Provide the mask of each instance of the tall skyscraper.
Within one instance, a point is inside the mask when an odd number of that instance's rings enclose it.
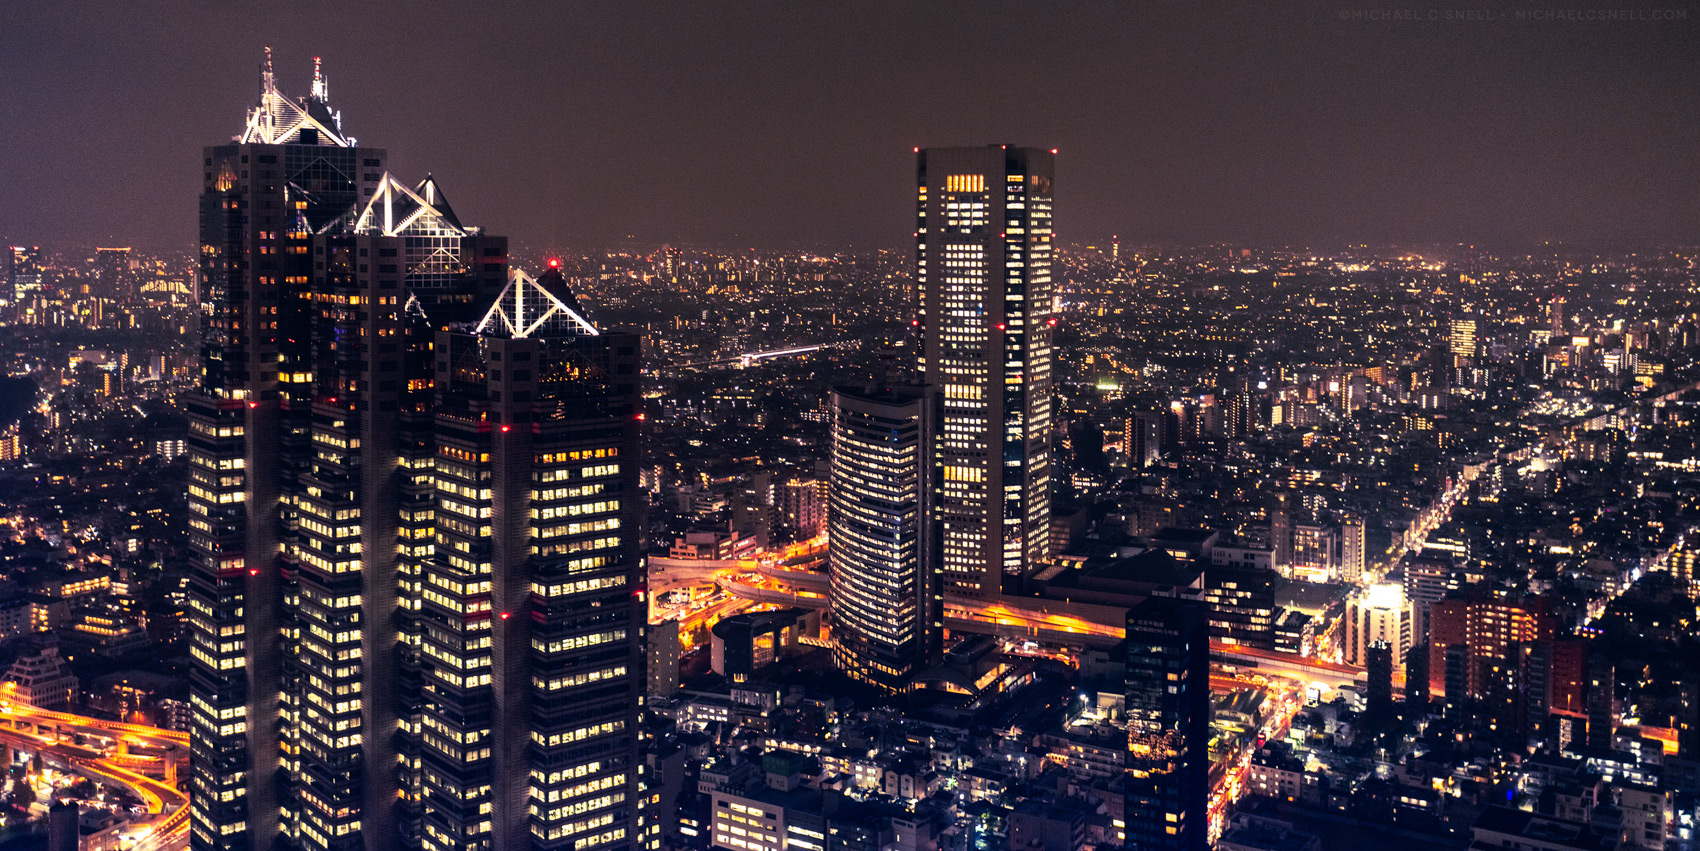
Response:
[[[1387,641],[1378,639],[1370,644],[1366,654],[1367,692],[1367,715],[1372,729],[1384,724],[1392,717],[1393,705],[1393,648]]]
[[[1477,334],[1477,323],[1473,318],[1451,319],[1448,328],[1448,344],[1455,368],[1466,366],[1476,358],[1478,345]]]
[[[319,309],[332,307],[313,293],[315,235],[372,195],[383,174],[385,151],[357,147],[330,108],[322,76],[307,99],[285,96],[276,87],[268,50],[258,103],[236,141],[204,150],[200,272],[204,307],[201,385],[185,402],[190,425],[190,541],[196,562],[191,582],[192,726],[192,843],[195,848],[267,848],[307,799],[324,817],[308,840],[319,847],[347,847],[359,842],[360,789],[371,766],[393,778],[393,763],[374,763],[366,748],[387,749],[393,736],[363,730],[362,717],[375,703],[366,699],[359,669],[378,660],[361,654],[369,623],[363,618],[360,525],[340,521],[324,530],[329,554],[295,540],[302,524],[283,484],[312,476],[313,450],[303,429],[315,416],[341,423],[355,401],[315,395],[310,328]],[[308,631],[319,675],[304,684],[285,671],[300,635],[284,604],[299,599],[297,564],[334,576],[342,592],[329,599],[337,614],[318,631]],[[334,463],[349,458],[347,446],[325,448],[323,461]],[[316,689],[311,710],[296,699],[302,684]],[[303,737],[302,724],[331,733],[328,742]],[[393,673],[396,651],[393,645],[379,654]],[[343,487],[327,498],[349,503]]]
[[[1564,307],[1565,299],[1561,296],[1553,296],[1548,301],[1546,307],[1546,313],[1549,330],[1553,337],[1562,337],[1565,333]]]
[[[8,252],[7,285],[0,295],[13,309],[14,320],[21,324],[45,324],[45,316],[43,255],[40,246],[9,246]]]
[[[929,528],[924,521],[929,493],[927,451],[930,441],[928,399],[919,389],[862,390],[838,387],[832,394],[832,442],[828,513],[830,542],[830,609],[833,619],[832,640],[835,665],[853,677],[893,690],[902,688],[920,669],[938,660],[942,630],[942,595],[929,564]]]
[[[1405,653],[1406,675],[1405,702],[1412,712],[1417,713],[1426,712],[1430,702],[1431,686],[1429,675],[1430,660],[1429,647],[1425,644],[1415,644]]]
[[[1342,519],[1340,538],[1341,546],[1340,569],[1340,580],[1349,584],[1358,584],[1363,580],[1366,561],[1365,525],[1363,519],[1355,513],[1350,513]]]
[[[996,146],[917,149],[917,321],[921,331],[920,374],[939,401],[940,420],[934,432],[933,470],[940,486],[933,509],[943,590],[984,598],[998,596],[1006,580],[1019,578],[1050,555],[1052,308],[1052,186],[1054,150]]]
[[[1281,491],[1276,494],[1273,506],[1270,511],[1270,544],[1273,551],[1272,559],[1274,568],[1285,576],[1291,577],[1293,558],[1293,530],[1291,496],[1287,491]]]
[[[1126,705],[1129,733],[1127,761],[1126,846],[1137,849],[1175,849],[1199,851],[1207,847],[1210,716],[1208,619],[1205,605],[1196,601],[1151,597],[1129,610],[1127,623]]]
[[[134,300],[139,292],[139,283],[131,264],[132,249],[128,247],[116,247],[108,248],[96,247],[96,287],[93,292],[96,297],[127,302]]]
[[[419,799],[423,846],[428,849],[633,848],[637,840],[638,706],[644,683],[645,582],[640,550],[638,337],[628,332],[601,332],[584,319],[576,298],[557,270],[534,279],[519,271],[472,332],[440,330],[436,333],[435,498],[437,552],[426,568],[418,612],[421,664]]]
[[[1126,449],[1131,467],[1140,468],[1151,465],[1161,456],[1163,449],[1162,433],[1165,417],[1159,412],[1141,411],[1131,414],[1126,421]]]
[[[1465,684],[1469,698],[1488,698],[1494,681],[1489,666],[1504,666],[1516,646],[1551,641],[1557,634],[1561,620],[1552,613],[1549,601],[1541,597],[1511,598],[1482,595],[1454,596],[1432,603],[1427,614],[1428,640],[1438,647],[1461,645],[1467,648],[1470,658]],[[1431,669],[1444,663],[1444,655],[1431,659]]]
[[[382,150],[356,148],[329,107],[321,74],[304,100],[279,93],[267,60],[259,101],[236,143],[207,149],[204,173],[201,270],[207,315],[201,391],[190,398],[191,542],[198,560],[191,585],[192,847],[336,849],[629,847],[636,841],[636,722],[642,674],[643,584],[637,511],[637,340],[591,326],[558,272],[538,280],[508,268],[506,241],[462,224],[432,177],[409,188],[384,172]]]
[[[1619,713],[1616,695],[1616,669],[1614,660],[1601,653],[1589,654],[1586,667],[1587,685],[1586,693],[1587,729],[1587,743],[1590,748],[1611,748]]]
[[[1429,624],[1431,606],[1457,587],[1458,581],[1456,564],[1452,558],[1443,553],[1430,554],[1426,551],[1406,558],[1402,570],[1405,595],[1412,605],[1411,635],[1413,643],[1420,643],[1428,640],[1431,632]],[[1429,642],[1443,649],[1446,641]]]
[[[285,570],[294,581],[283,606],[294,641],[285,645],[285,740],[296,740],[299,757],[285,762],[295,775],[296,806],[285,801],[286,832],[311,838],[325,820],[368,834],[367,843],[399,833],[410,836],[414,801],[408,771],[416,760],[421,579],[433,552],[432,480],[422,474],[434,468],[431,415],[433,328],[468,319],[473,294],[500,288],[506,269],[506,241],[462,226],[430,177],[410,191],[386,172],[349,226],[328,228],[314,239],[313,311],[304,329],[309,346],[304,363],[308,402],[288,407],[291,437],[285,438],[283,495],[295,527],[286,533]],[[369,769],[343,786],[323,780],[338,775],[320,755],[347,738],[338,732],[355,723],[361,731],[399,730],[399,735],[363,736],[357,754]],[[333,710],[344,701],[314,706],[319,693],[364,695],[343,716]],[[333,792],[357,803],[343,817],[317,805]],[[328,666],[324,660],[364,659],[361,665]],[[400,764],[402,774],[379,767]]]

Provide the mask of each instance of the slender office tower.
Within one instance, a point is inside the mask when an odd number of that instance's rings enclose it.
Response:
[[[421,577],[435,550],[430,506],[432,346],[434,331],[471,318],[475,296],[500,290],[507,270],[505,240],[462,225],[432,177],[410,189],[386,173],[359,213],[316,236],[307,371],[291,377],[308,388],[306,404],[291,405],[283,456],[294,462],[282,483],[288,521],[283,534],[285,589],[284,763],[290,783],[283,803],[284,833],[302,847],[341,847],[319,839],[350,834],[367,845],[414,833],[417,802],[418,717],[420,670],[417,612],[422,594]]]
[[[438,331],[436,340],[435,491],[436,553],[425,573],[419,619],[425,672],[422,688],[422,836],[425,849],[633,848],[637,838],[638,710],[644,672],[645,583],[640,551],[638,337],[628,332],[601,332],[585,320],[576,298],[557,270],[536,279],[515,270],[506,289],[472,330]]]
[[[1129,611],[1127,624],[1126,701],[1129,735],[1125,846],[1141,850],[1200,851],[1208,847],[1208,788],[1210,720],[1208,617],[1204,603],[1152,596]]]
[[[917,318],[922,337],[920,371],[924,382],[940,399],[940,421],[934,431],[934,473],[938,489],[933,511],[937,564],[944,592],[987,598],[999,595],[1006,580],[1017,580],[1049,557],[1052,330],[1052,183],[1054,151],[997,145],[977,148],[931,148],[917,151]]]
[[[311,96],[297,100],[276,88],[268,49],[258,102],[234,142],[205,149],[200,214],[200,276],[203,305],[203,370],[200,387],[184,402],[190,423],[190,544],[195,559],[190,588],[190,644],[192,657],[191,840],[194,849],[270,848],[299,790],[291,789],[302,742],[291,733],[299,708],[286,698],[285,647],[295,639],[286,616],[285,529],[298,526],[283,486],[304,473],[304,436],[296,432],[313,407],[311,355],[310,325],[320,303],[313,298],[314,237],[371,195],[382,177],[385,151],[357,147],[329,106],[324,78],[316,72]],[[345,682],[361,665],[357,637],[339,644],[326,672]],[[359,688],[350,693],[331,692],[312,709],[345,717],[362,710]],[[343,749],[321,754],[338,765],[330,784],[363,770]],[[361,636],[359,623],[340,622],[332,636]],[[364,734],[358,727],[336,731],[357,750]],[[347,846],[348,836],[317,836],[322,847]],[[350,539],[335,545],[358,553],[361,544]],[[348,805],[327,797],[326,807]]]
[[[942,632],[942,595],[926,559],[926,505],[930,495],[926,455],[930,440],[929,397],[918,388],[868,389],[841,387],[832,393],[832,435],[828,515],[831,544],[829,606],[832,617],[832,650],[836,666],[852,677],[891,690],[900,690],[923,668],[938,661]]]
[[[1287,491],[1280,491],[1275,494],[1274,505],[1270,510],[1270,529],[1273,566],[1282,576],[1292,578],[1293,544],[1293,531],[1291,497]]]

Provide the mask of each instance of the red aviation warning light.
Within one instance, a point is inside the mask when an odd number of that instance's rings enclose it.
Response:
[[[551,258],[548,262],[549,268],[558,268],[560,264],[559,259],[555,258]]]

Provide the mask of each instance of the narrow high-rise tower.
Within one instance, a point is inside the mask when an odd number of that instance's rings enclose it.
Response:
[[[309,394],[304,404],[290,404],[283,453],[290,471],[281,484],[289,523],[284,533],[285,612],[284,751],[293,795],[284,801],[285,833],[307,848],[330,829],[357,831],[367,845],[411,831],[419,673],[429,663],[419,656],[418,621],[422,571],[430,565],[435,542],[429,503],[434,436],[430,430],[433,329],[470,318],[473,297],[500,289],[506,273],[506,240],[461,225],[432,177],[410,189],[386,173],[358,213],[314,236],[313,310],[302,330],[311,346],[302,369],[290,377]]]
[[[1049,557],[1052,333],[1052,184],[1054,151],[995,145],[975,148],[934,148],[917,150],[916,282],[922,380],[939,399],[940,419],[934,431],[933,473],[938,491],[933,508],[936,548],[933,555],[943,591],[989,599]]]
[[[1210,720],[1208,612],[1202,602],[1152,596],[1129,611],[1126,632],[1126,708],[1129,736],[1125,845],[1143,851],[1201,851],[1208,847],[1208,789]]]
[[[284,96],[276,86],[268,50],[257,104],[234,142],[205,149],[200,210],[200,289],[204,306],[201,386],[184,401],[190,424],[189,540],[195,563],[190,586],[190,649],[192,657],[191,839],[194,849],[268,848],[296,811],[303,788],[317,790],[316,802],[334,813],[351,809],[366,763],[358,755],[365,737],[358,724],[337,728],[332,750],[319,754],[336,767],[302,783],[299,728],[309,708],[289,697],[302,684],[290,674],[285,651],[301,635],[284,606],[297,592],[290,539],[301,525],[286,490],[311,471],[309,439],[301,430],[313,416],[312,322],[327,305],[313,293],[315,236],[373,194],[383,174],[385,151],[357,147],[329,106],[321,78],[308,98]],[[324,682],[311,708],[315,725],[327,711],[345,720],[360,715],[366,705],[358,683],[362,630],[356,599],[350,615],[319,628],[335,641],[320,664],[323,675],[355,685],[350,692]],[[361,553],[358,528],[339,523],[326,531],[338,556]],[[350,839],[332,829],[313,838],[319,847],[347,847]],[[357,571],[342,577],[344,584],[362,582]],[[347,447],[325,453],[340,460]]]
[[[507,287],[472,330],[443,330],[436,334],[435,513],[437,552],[425,572],[418,615],[424,669],[420,718],[422,840],[426,849],[629,849],[637,845],[638,709],[644,674],[645,583],[640,546],[638,339],[634,333],[601,331],[589,323],[558,270],[534,278],[515,270]]]
[[[832,640],[835,665],[852,677],[895,691],[906,685],[922,668],[937,662],[942,634],[942,597],[926,559],[926,504],[930,498],[927,453],[930,442],[929,398],[917,388],[868,389],[838,388],[832,394],[832,438],[828,517],[831,544],[829,604],[833,619]]]

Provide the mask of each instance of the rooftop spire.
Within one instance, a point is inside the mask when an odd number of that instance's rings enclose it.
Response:
[[[261,74],[262,88],[262,93],[270,93],[275,91],[275,78],[273,68],[272,48],[268,44],[264,49],[264,61]]]
[[[280,92],[276,84],[271,46],[266,46],[261,71],[261,89],[257,105],[249,110],[246,128],[236,140],[251,143],[280,144],[284,143],[325,144],[346,147],[354,146],[354,140],[343,135],[338,113],[328,107],[327,87],[319,57],[314,58],[315,65],[311,96],[304,98],[294,98]]]

